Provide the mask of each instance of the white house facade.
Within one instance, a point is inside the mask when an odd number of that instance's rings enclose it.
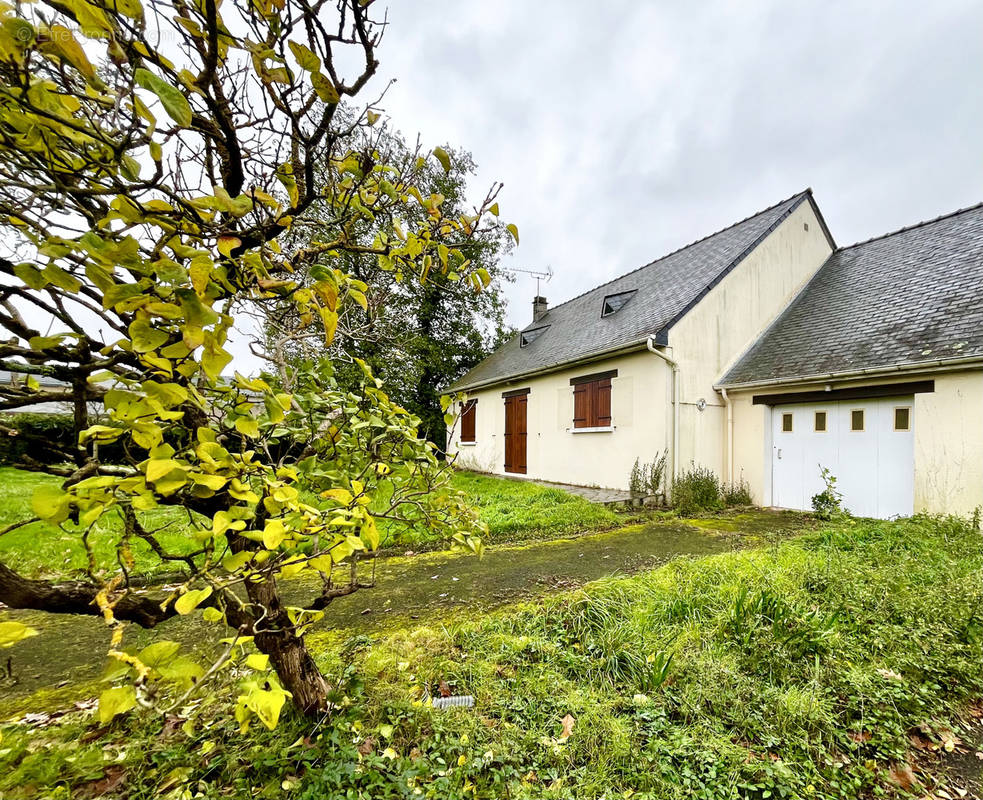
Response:
[[[634,460],[649,461],[667,451],[670,475],[697,464],[713,469],[725,482],[747,481],[757,503],[806,510],[821,487],[821,466],[835,474],[846,506],[859,516],[892,517],[920,511],[969,513],[983,502],[983,208],[975,207],[850,247],[838,249],[809,190],[553,308],[536,297],[533,323],[451,387],[468,394],[463,416],[451,432],[448,450],[461,466],[488,472],[583,485],[626,489]]]

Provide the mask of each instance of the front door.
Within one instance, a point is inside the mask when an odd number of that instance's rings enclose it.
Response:
[[[528,392],[509,395],[505,397],[504,468],[506,472],[525,474],[527,470],[526,454],[527,434],[527,402]]]

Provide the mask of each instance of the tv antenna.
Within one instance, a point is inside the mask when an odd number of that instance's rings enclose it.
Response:
[[[528,274],[536,278],[537,287],[535,295],[540,296],[540,281],[548,283],[554,275],[551,265],[547,265],[546,271],[540,271],[518,268],[508,268],[507,271],[515,273],[521,273]]]

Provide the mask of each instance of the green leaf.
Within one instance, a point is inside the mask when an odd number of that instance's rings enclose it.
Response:
[[[329,78],[320,72],[311,72],[310,79],[313,87],[318,96],[323,102],[331,104],[336,104],[340,101],[340,97],[335,86]]]
[[[512,222],[505,227],[514,240],[517,245],[519,242],[519,234],[517,226]]]
[[[139,652],[137,658],[145,665],[153,669],[157,669],[171,661],[176,657],[180,647],[179,643],[165,640],[149,645]]]
[[[499,206],[497,202],[492,205],[488,209],[490,213],[497,217],[499,216]]]
[[[190,614],[198,605],[209,597],[212,593],[211,587],[207,587],[197,590],[190,590],[179,597],[175,603],[175,609],[179,614],[184,615]]]
[[[35,629],[16,621],[0,621],[0,648],[7,648],[24,639],[38,635],[38,631]]]
[[[304,45],[290,40],[288,44],[291,51],[300,67],[309,72],[316,72],[320,70],[321,64],[321,60],[311,49]]]
[[[169,334],[165,331],[152,327],[147,319],[139,318],[130,324],[129,329],[133,350],[139,353],[145,353],[155,350],[168,341]]]
[[[182,127],[190,127],[192,120],[192,110],[187,98],[180,90],[169,84],[160,77],[146,69],[141,67],[134,70],[134,79],[137,85],[151,92],[156,95],[167,113],[175,123]]]
[[[110,722],[115,716],[125,713],[136,706],[136,696],[134,687],[129,686],[106,689],[100,696],[98,705],[99,721],[104,725]]]
[[[447,151],[440,147],[433,148],[433,154],[437,159],[439,161],[445,172],[449,173],[451,168],[451,161]]]

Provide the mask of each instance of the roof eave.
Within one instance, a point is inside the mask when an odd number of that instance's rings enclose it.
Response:
[[[477,390],[482,390],[503,385],[510,385],[543,375],[549,374],[604,359],[645,349],[649,336],[641,339],[617,346],[539,368],[503,377],[499,377],[464,385],[452,385],[451,391],[458,392],[469,392]],[[661,345],[666,343],[656,338],[656,344]]]
[[[888,376],[902,372],[910,372],[925,371],[932,372],[949,371],[983,366],[983,354],[945,359],[936,359],[921,361],[905,362],[889,366],[806,375],[764,379],[754,381],[736,382],[720,382],[713,385],[716,390],[725,389],[729,391],[785,386]]]

